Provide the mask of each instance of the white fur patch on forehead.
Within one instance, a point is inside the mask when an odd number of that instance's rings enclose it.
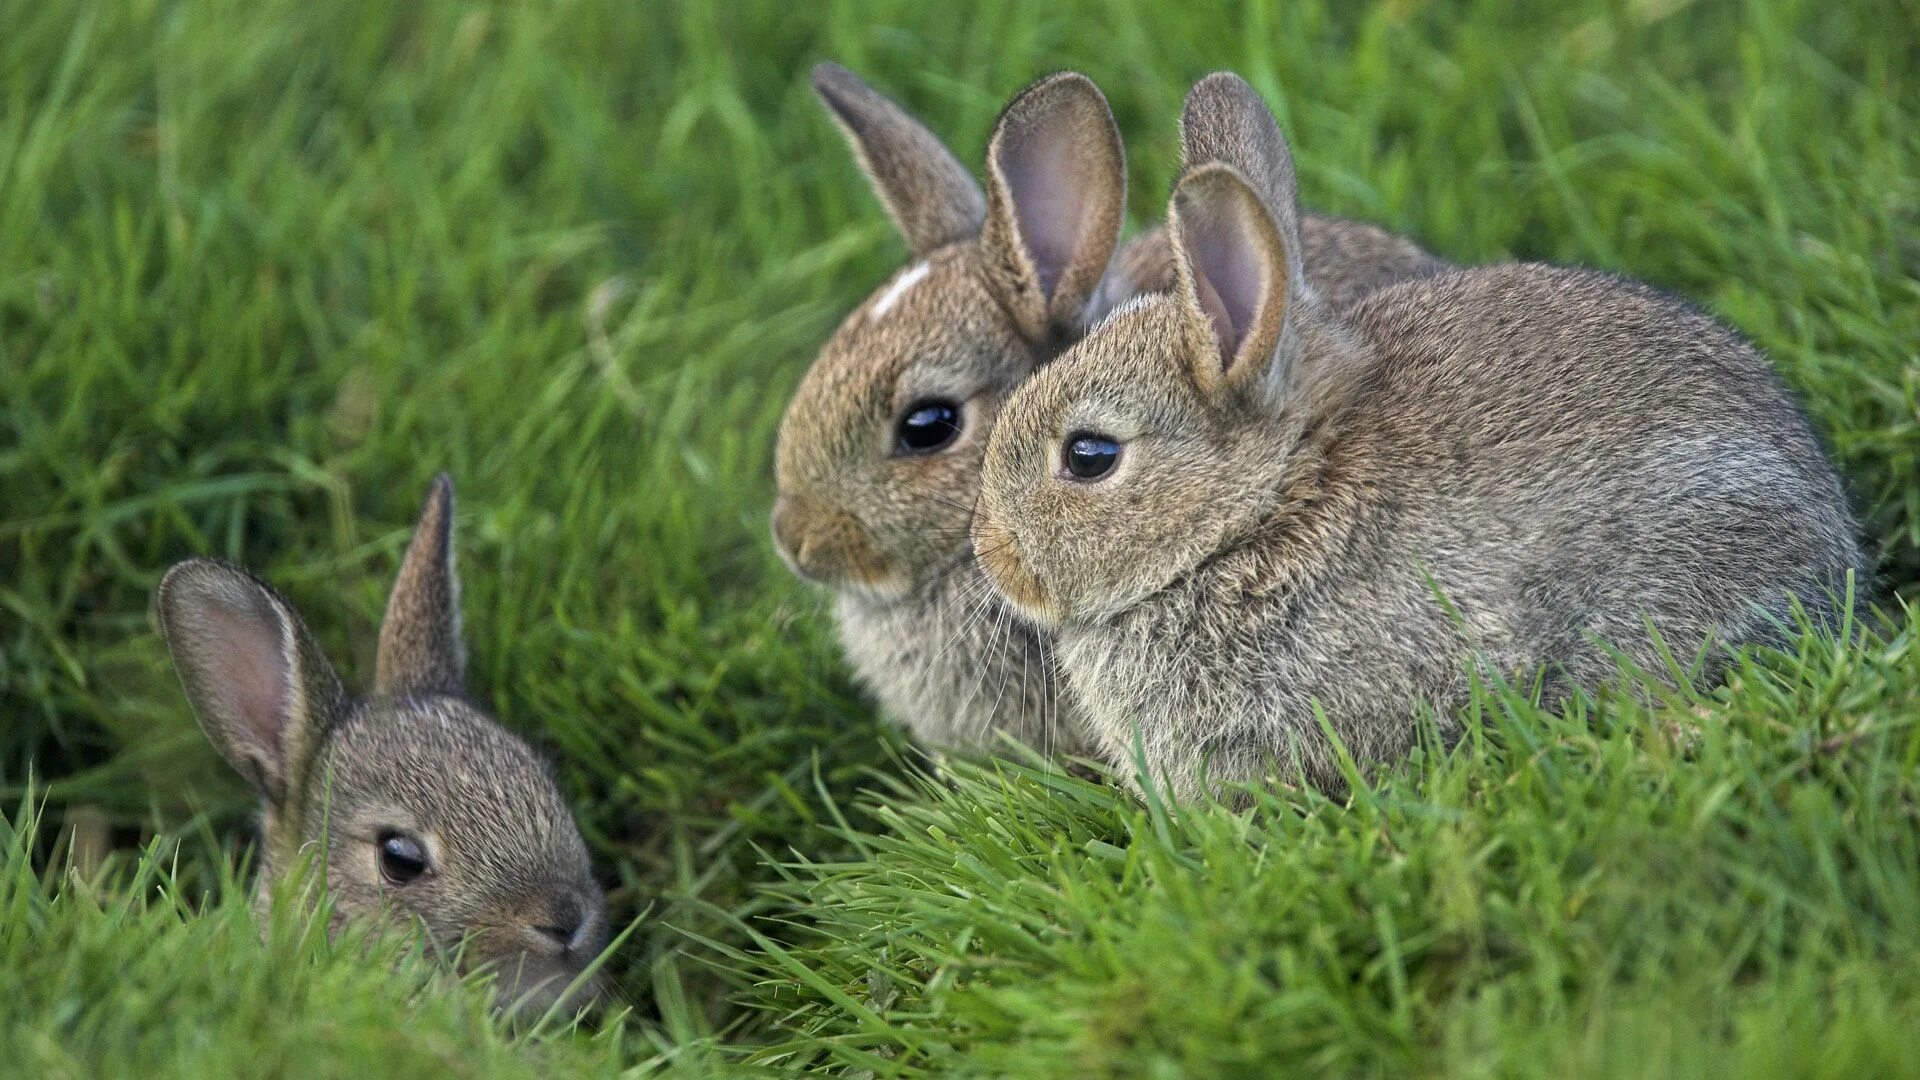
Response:
[[[911,268],[895,280],[878,299],[869,311],[867,318],[869,322],[875,322],[884,317],[897,303],[903,295],[926,277],[930,270],[929,262],[923,261]]]

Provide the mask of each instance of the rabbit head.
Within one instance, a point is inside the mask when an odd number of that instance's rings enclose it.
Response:
[[[1089,79],[1070,72],[1045,78],[1018,95],[1001,115],[991,136],[985,193],[940,141],[902,109],[841,67],[822,63],[813,73],[813,87],[842,130],[914,259],[850,314],[826,345],[789,403],[778,438],[773,534],[783,558],[803,577],[879,602],[900,599],[931,577],[969,558],[968,525],[987,435],[1011,391],[1078,334],[1100,299],[1125,212],[1125,173],[1122,146],[1106,100]]]
[[[457,952],[463,967],[485,967],[497,973],[496,996],[506,1008],[542,1008],[557,1001],[601,951],[607,938],[604,900],[573,817],[541,758],[464,697],[464,662],[452,544],[452,485],[444,474],[435,480],[400,570],[380,631],[374,692],[363,699],[348,692],[284,596],[237,567],[201,558],[170,568],[155,594],[156,618],[197,719],[214,747],[250,783],[262,801],[264,844],[260,897],[316,845],[337,919],[364,918],[420,925],[435,950]],[[595,991],[587,986],[571,1004],[585,1004]]]
[[[1292,156],[1271,114],[1252,88],[1233,74],[1216,74],[1196,85],[1181,117],[1183,151],[1188,167],[1171,197],[1168,232],[1176,274],[1175,289],[1126,304],[1026,383],[1002,413],[987,455],[973,536],[983,568],[1009,600],[1043,626],[1102,619],[1157,591],[1266,517],[1282,491],[1301,432],[1328,413],[1364,365],[1365,352],[1310,287],[1304,274]]]

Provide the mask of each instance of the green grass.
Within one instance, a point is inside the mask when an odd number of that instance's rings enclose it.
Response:
[[[6,874],[0,881],[0,911],[8,922],[0,943],[0,966],[9,976],[9,1065],[21,1075],[335,1075],[437,1075],[448,1071],[519,1076],[607,1073],[626,1050],[625,1031],[615,1025],[591,1036],[549,1024],[517,1042],[495,1024],[482,994],[457,992],[450,977],[408,940],[368,939],[355,931],[329,943],[323,917],[309,917],[294,883],[262,927],[248,912],[247,886],[222,867],[214,867],[217,891],[231,901],[206,905],[192,871],[173,861],[176,842],[159,840],[86,876],[36,878],[31,863],[40,824],[30,806],[0,827]]]
[[[0,787],[14,804],[0,876],[0,1058],[49,1074],[220,1074],[423,1065],[463,1073],[839,1070],[876,1075],[1920,1075],[1909,1047],[1920,1009],[1920,634],[1901,601],[1920,595],[1920,20],[1913,0],[1360,5],[1299,0],[1239,12],[1129,0],[1055,5],[534,3],[0,2]],[[924,780],[842,669],[820,595],[788,579],[765,540],[772,435],[787,393],[839,316],[896,265],[902,251],[804,84],[816,59],[836,57],[905,99],[974,162],[999,103],[1045,70],[1085,69],[1108,91],[1130,148],[1136,221],[1159,216],[1175,155],[1174,116],[1192,78],[1223,66],[1246,73],[1280,109],[1312,205],[1388,223],[1458,261],[1537,258],[1615,268],[1687,295],[1748,333],[1778,364],[1832,444],[1880,553],[1882,614],[1859,613],[1869,639],[1757,658],[1724,690],[1650,707],[1625,694],[1558,717],[1489,689],[1460,750],[1423,756],[1340,807],[1301,793],[1263,794],[1249,812],[1149,807],[1051,771],[960,768],[949,783]],[[515,1040],[486,1019],[483,996],[384,946],[328,942],[290,910],[259,936],[241,878],[246,794],[199,738],[144,611],[165,565],[194,553],[239,559],[281,584],[346,671],[365,677],[383,597],[427,478],[454,473],[474,681],[501,717],[554,754],[630,937],[610,964],[627,1011]],[[64,868],[62,827],[104,815],[119,852],[78,880]]]

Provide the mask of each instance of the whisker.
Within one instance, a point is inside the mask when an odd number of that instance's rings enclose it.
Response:
[[[995,651],[1005,662],[1006,652],[1012,647],[1012,612],[1007,605],[999,605],[999,616],[994,625],[991,640],[997,647]],[[1009,670],[1004,673],[992,707],[983,723],[982,737],[989,735],[993,722],[1000,714],[1011,679]],[[1023,657],[1023,680],[1024,676],[1024,661]]]
[[[972,576],[959,579],[959,616],[944,646],[934,659],[936,663],[944,660],[962,641],[978,628],[988,611],[992,598],[990,594],[982,595],[977,587],[980,581]],[[972,597],[965,595],[972,587],[976,595]]]
[[[978,503],[977,499],[970,501],[963,501],[938,494],[929,492],[920,494],[923,499],[966,512],[969,516],[970,522]]]
[[[1005,613],[988,599],[982,602],[984,619],[982,626],[987,629],[986,644],[983,654],[987,661],[979,665],[978,676],[974,681],[974,685],[963,705],[970,708],[984,686],[987,678],[993,668],[991,647],[996,643],[999,618]],[[979,727],[984,731],[991,723],[991,716],[980,722]]]

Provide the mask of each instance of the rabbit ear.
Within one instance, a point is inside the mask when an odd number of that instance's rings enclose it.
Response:
[[[873,188],[914,254],[920,255],[978,234],[984,215],[984,200],[978,184],[940,140],[899,106],[843,67],[824,61],[812,70],[811,85],[842,131]]]
[[[1180,303],[1188,311],[1204,345],[1193,351],[1193,375],[1198,386],[1207,391],[1259,382],[1283,387],[1286,359],[1281,349],[1293,297],[1289,285],[1289,242],[1247,179],[1231,166],[1216,161],[1189,172],[1177,185],[1169,212]]]
[[[337,676],[313,643],[292,607],[274,590],[236,567],[197,558],[174,566],[165,576],[155,594],[154,612],[191,706],[210,741],[273,807],[283,806],[298,777],[304,774],[326,731],[344,705],[345,695]]]
[[[460,695],[464,689],[464,654],[458,604],[458,585],[452,545],[453,492],[451,479],[444,472],[434,478],[392,592],[380,631],[375,688],[381,695],[436,694]]]
[[[1117,245],[1126,205],[1125,158],[1120,136],[1105,97],[1090,79],[1072,71],[1041,79],[1016,97],[999,117],[988,148],[988,214],[982,234],[988,272],[1024,336],[1043,342],[1080,323]]]
[[[1294,167],[1289,147],[1270,110],[1250,84],[1232,72],[1220,72],[1205,77],[1191,89],[1184,105],[1181,121],[1183,169],[1189,171],[1212,162],[1222,162],[1238,170],[1268,208],[1282,234],[1291,243],[1290,270],[1298,273],[1298,196]]]
[[[1175,237],[1176,269],[1186,304],[1203,315],[1216,347],[1196,374],[1203,386],[1264,378],[1270,387],[1285,386],[1287,357],[1280,354],[1289,327],[1303,324],[1313,303],[1304,275],[1298,219],[1297,185],[1290,150],[1269,109],[1254,89],[1236,74],[1224,72],[1207,76],[1190,90],[1181,119],[1183,158],[1187,173],[1175,193],[1173,211],[1184,220]]]

